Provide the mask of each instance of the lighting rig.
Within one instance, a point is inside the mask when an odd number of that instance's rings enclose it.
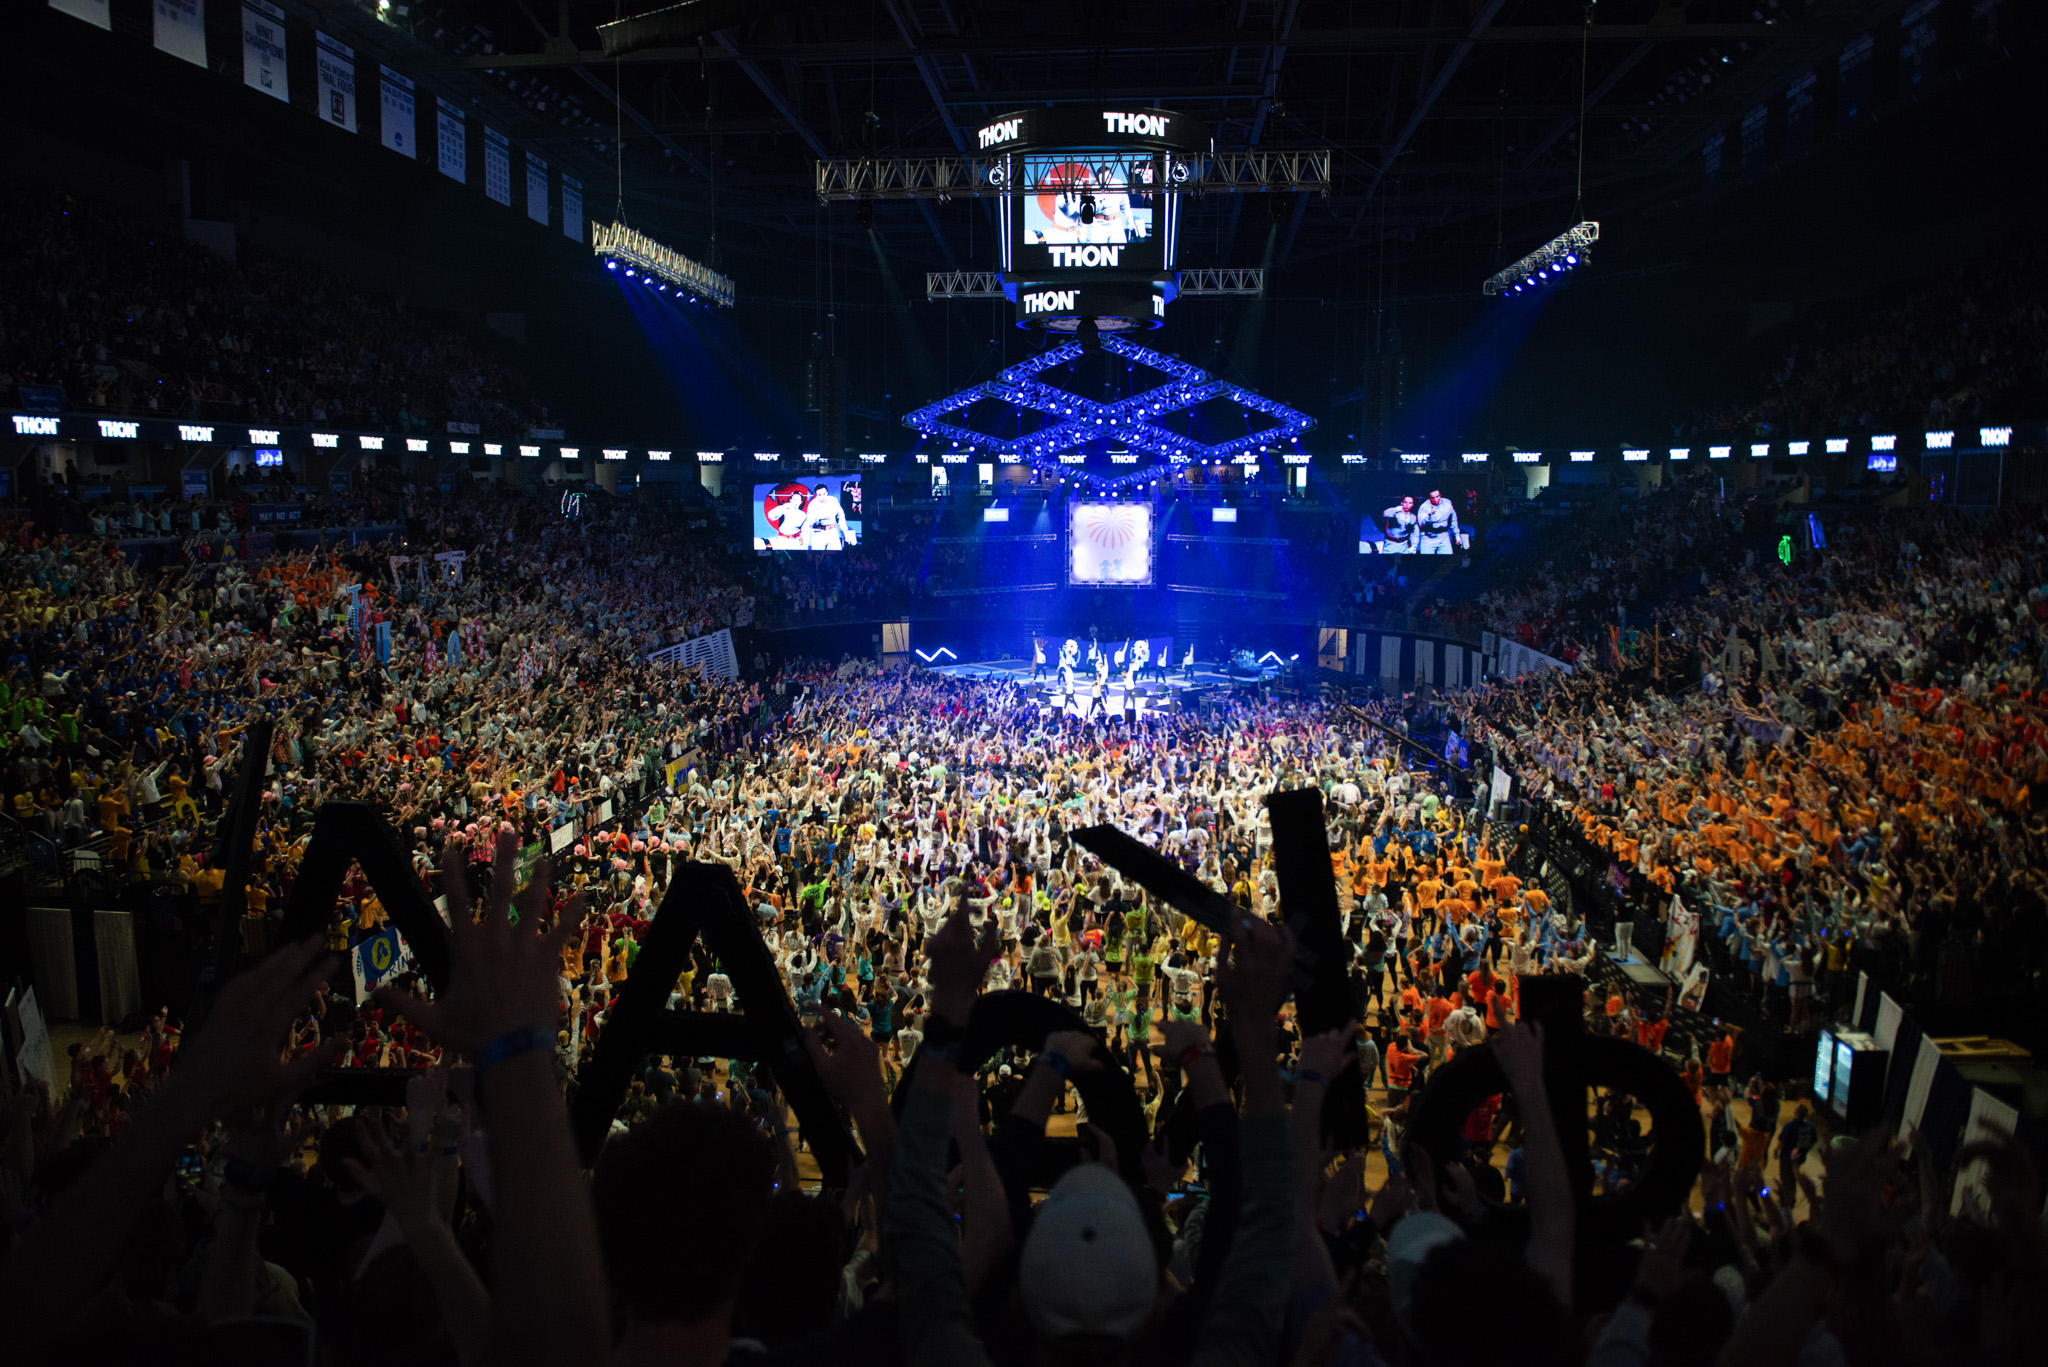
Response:
[[[731,279],[621,223],[593,223],[592,228],[593,254],[605,258],[607,269],[641,281],[657,291],[691,303],[706,302],[729,308],[735,304],[735,288]]]
[[[1489,278],[1482,284],[1482,294],[1488,296],[1521,294],[1554,282],[1570,271],[1592,261],[1591,245],[1600,237],[1600,225],[1593,220],[1580,223]]]

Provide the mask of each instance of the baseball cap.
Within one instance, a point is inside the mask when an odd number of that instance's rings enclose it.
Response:
[[[1153,1245],[1134,1194],[1118,1175],[1097,1163],[1082,1163],[1061,1176],[1041,1206],[1020,1258],[1019,1283],[1027,1315],[1036,1331],[1050,1340],[1085,1335],[1134,1340],[1149,1322],[1157,1299],[1160,1275]]]

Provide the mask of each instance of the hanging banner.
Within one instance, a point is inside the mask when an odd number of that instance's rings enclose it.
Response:
[[[49,0],[49,7],[105,30],[111,31],[111,20],[109,0]]]
[[[318,87],[318,111],[321,118],[352,133],[357,131],[354,53],[350,46],[316,30],[316,60]]]
[[[380,114],[381,140],[386,147],[409,158],[417,159],[415,140],[415,96],[413,83],[409,78],[380,65]]]
[[[355,946],[351,955],[357,1003],[367,1001],[372,990],[410,965],[409,952],[396,928],[387,925]]]
[[[579,243],[584,241],[580,182],[565,174],[562,178],[562,228],[564,235]]]
[[[484,130],[485,141],[484,154],[484,187],[488,198],[508,207],[512,204],[509,143],[504,135],[486,126]]]
[[[1674,895],[1669,905],[1663,968],[1666,973],[1681,977],[1688,973],[1693,965],[1697,951],[1699,924],[1698,913],[1685,909],[1680,898]]]
[[[244,85],[288,102],[284,14],[267,0],[244,0],[243,25]]]
[[[544,226],[549,222],[549,195],[547,162],[529,152],[526,158],[527,213],[530,219]]]
[[[159,50],[202,67],[207,66],[202,0],[154,0],[154,45]]]
[[[437,97],[438,123],[438,160],[440,172],[460,183],[466,182],[466,128],[463,112],[459,107]]]

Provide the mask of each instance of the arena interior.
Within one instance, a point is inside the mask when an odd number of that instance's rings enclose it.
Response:
[[[8,1363],[463,1367],[1463,1367],[1983,1367],[2048,1361],[2048,332],[2048,10],[2018,0],[13,0],[0,120],[0,1334]]]

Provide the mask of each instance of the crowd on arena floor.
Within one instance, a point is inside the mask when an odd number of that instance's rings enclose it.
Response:
[[[271,260],[246,246],[235,265],[177,234],[175,223],[144,221],[67,195],[22,192],[9,198],[0,220],[0,252],[15,264],[11,287],[0,300],[0,372],[18,386],[61,386],[69,405],[277,423],[321,422],[424,431],[457,419],[503,433],[557,425],[525,376],[482,344],[320,265]]]
[[[2042,1339],[2040,1180],[2018,1144],[1990,1144],[1989,1210],[1957,1219],[1924,1150],[1820,1132],[1795,1083],[1743,1087],[1736,1039],[1676,1052],[1713,1150],[1696,1207],[1651,1232],[1616,1288],[1575,1281],[1574,1212],[1535,1035],[1518,1020],[1523,977],[1586,968],[1598,951],[1480,808],[1357,714],[1302,700],[1100,727],[1041,712],[1014,688],[844,661],[786,662],[766,689],[645,663],[648,651],[752,610],[722,559],[610,507],[581,520],[509,499],[412,507],[424,543],[465,550],[460,578],[385,567],[363,553],[191,564],[140,575],[103,542],[22,534],[0,554],[9,810],[59,841],[106,834],[115,861],[219,895],[207,840],[251,719],[276,720],[245,939],[272,940],[317,804],[347,796],[380,803],[450,915],[454,976],[431,1002],[396,983],[357,1003],[326,958],[379,928],[379,899],[351,878],[326,942],[285,947],[229,985],[190,1039],[165,1017],[130,1051],[102,1039],[79,1049],[68,1090],[25,1089],[7,1105],[0,1189],[12,1241],[0,1301],[22,1357],[208,1354],[250,1312],[305,1320],[336,1360],[911,1361],[1438,1363],[1496,1343],[1533,1362],[2016,1361]],[[2016,975],[2042,963],[2041,858],[2043,539],[2038,517],[1888,513],[1810,565],[1744,564],[1726,511],[1674,492],[1644,563],[1599,567],[1616,578],[1708,567],[1647,655],[1562,575],[1504,610],[1581,644],[1577,666],[1466,695],[1467,728],[1623,870],[1714,915],[1715,960],[1804,1024],[1845,952],[1924,974],[1931,947],[1967,940]],[[770,1068],[657,1056],[638,1069],[588,1182],[563,1119],[680,860],[730,866],[866,1160],[847,1193],[803,1191],[804,1143]],[[1290,1001],[1267,792],[1313,785],[1325,794],[1354,1026],[1306,1035]],[[1125,1074],[1155,1125],[1185,1089],[1201,1120],[1195,1167],[1148,1154],[1146,1188],[1085,1162],[1033,1204],[1029,1161],[1072,1079]],[[1477,1111],[1442,1168],[1404,1138],[1410,1096],[1450,1057],[1482,1048],[1499,1055],[1510,1093]],[[1071,836],[1115,823],[1228,897],[1240,919],[1229,942],[1102,867]],[[1007,987],[1065,1001],[1084,1026],[960,1076],[960,1031],[979,994]],[[287,1107],[316,1064],[432,1066],[400,1108]],[[1318,1147],[1323,1090],[1355,1063],[1370,1085],[1374,1153]],[[1594,1139],[1603,1189],[1628,1191],[1647,1155],[1639,1129],[1609,1103]],[[745,1011],[728,966],[699,944],[667,999],[710,1012]],[[510,920],[522,851],[609,796],[619,819],[533,869]],[[1589,1022],[1666,1049],[1663,1013],[1593,998]],[[1528,1243],[1504,1242],[1485,1197],[1525,1208]]]

